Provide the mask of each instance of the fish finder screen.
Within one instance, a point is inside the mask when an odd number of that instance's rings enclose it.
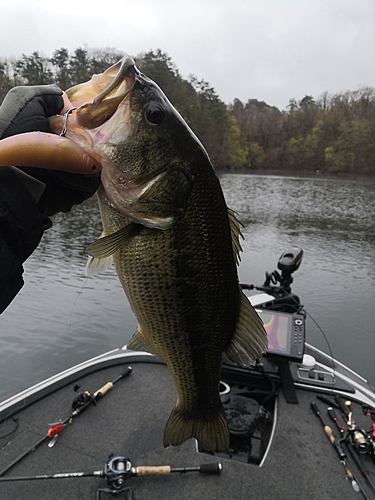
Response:
[[[303,355],[304,340],[304,318],[299,315],[285,313],[266,310],[256,310],[262,320],[268,337],[268,345],[267,354],[277,355],[293,359],[301,359]]]

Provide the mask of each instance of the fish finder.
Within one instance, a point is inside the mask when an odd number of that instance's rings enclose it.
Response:
[[[305,333],[305,319],[303,315],[296,313],[289,313],[269,310],[265,309],[261,310],[257,309],[256,310],[263,322],[268,338],[268,343],[267,356],[275,356],[294,361],[301,361],[304,353]]]

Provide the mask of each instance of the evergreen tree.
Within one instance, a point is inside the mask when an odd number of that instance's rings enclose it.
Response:
[[[52,71],[50,68],[51,65],[49,60],[41,55],[37,50],[30,56],[23,54],[21,59],[15,63],[15,79],[18,84],[28,85],[49,84],[53,82],[53,76]]]

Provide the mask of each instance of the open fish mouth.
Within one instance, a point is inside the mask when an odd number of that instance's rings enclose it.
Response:
[[[131,221],[151,228],[168,229],[184,215],[187,200],[193,184],[193,176],[181,160],[174,158],[165,158],[165,141],[153,157],[148,154],[157,133],[156,127],[163,122],[167,112],[164,108],[169,106],[159,88],[136,68],[134,60],[126,55],[122,60],[101,75],[94,75],[90,81],[66,92],[73,103],[78,102],[90,94],[96,94],[92,101],[79,106],[75,113],[76,129],[72,129],[71,139],[79,141],[83,135],[87,137],[86,144],[92,144],[94,154],[98,154],[102,167],[101,180],[109,200],[113,206]],[[143,144],[143,153],[139,155],[137,147],[133,149],[139,135],[146,138]]]
[[[134,86],[135,82],[136,69],[134,60],[128,55],[100,75],[94,75],[90,81],[67,90],[67,94],[71,102],[75,105],[80,103],[83,98],[84,104],[79,106],[76,112],[76,118],[78,125],[86,129],[93,129],[98,127],[110,119],[117,110],[119,105],[131,92]],[[95,95],[91,103],[86,101],[89,95]]]

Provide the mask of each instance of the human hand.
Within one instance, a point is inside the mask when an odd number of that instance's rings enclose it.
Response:
[[[16,165],[18,168],[43,184],[44,192],[37,200],[39,211],[46,215],[69,211],[73,205],[78,204],[94,194],[100,183],[100,177],[91,175],[100,171],[101,166],[75,144],[67,139],[51,134],[49,117],[59,114],[63,114],[72,107],[68,97],[55,85],[45,85],[28,87],[16,87],[9,92],[0,108],[0,165]],[[8,145],[10,140],[13,145],[10,149]],[[87,175],[75,175],[83,172]],[[47,148],[45,142],[49,142]]]

